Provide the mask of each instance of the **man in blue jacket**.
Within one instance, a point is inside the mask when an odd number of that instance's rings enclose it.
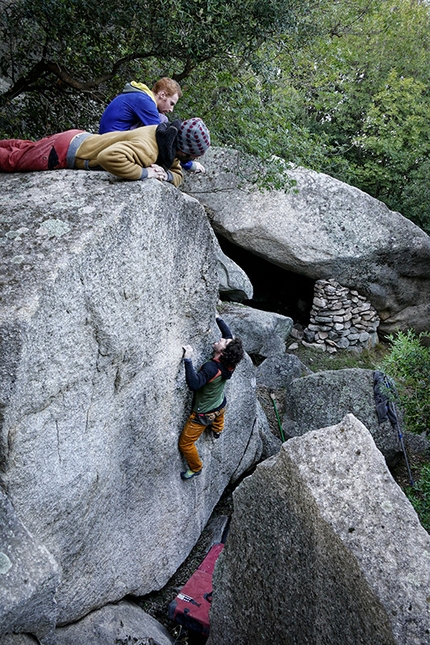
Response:
[[[115,131],[125,131],[148,125],[157,125],[161,122],[167,120],[166,114],[172,112],[177,102],[182,95],[181,88],[177,82],[167,77],[163,77],[157,81],[151,90],[144,84],[133,81],[125,85],[123,92],[114,98],[108,105],[102,115],[99,128],[99,134]]]
[[[186,460],[189,467],[187,471],[181,472],[181,478],[187,480],[199,475],[202,470],[202,464],[195,444],[206,427],[211,428],[214,438],[218,438],[224,427],[224,417],[226,402],[224,391],[226,383],[231,377],[236,367],[244,355],[242,341],[238,338],[233,338],[231,331],[223,320],[217,316],[216,320],[223,337],[213,344],[213,355],[212,359],[204,363],[197,373],[194,369],[191,359],[193,349],[190,345],[183,346],[184,352],[184,361],[187,385],[194,392],[193,407],[179,439],[179,448]]]

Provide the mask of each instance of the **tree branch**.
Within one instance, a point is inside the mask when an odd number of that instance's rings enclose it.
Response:
[[[187,57],[185,65],[182,71],[178,74],[174,74],[173,78],[178,82],[182,81],[185,78],[192,72],[195,66],[192,63],[190,57]]]
[[[35,82],[42,76],[45,69],[45,64],[43,60],[41,60],[35,65],[25,77],[20,77],[2,96],[2,103],[7,100],[12,99],[24,92],[31,84]]]
[[[19,78],[1,97],[1,104],[25,92],[39,90],[34,85],[47,71],[57,77],[60,81],[69,87],[82,91],[90,91],[96,88],[102,83],[107,81],[113,78],[125,63],[134,60],[156,56],[156,52],[151,51],[144,53],[135,52],[123,57],[114,63],[110,71],[97,78],[90,81],[83,81],[75,78],[64,68],[56,62],[43,59],[36,63],[27,75]]]
[[[114,77],[124,64],[132,60],[148,58],[156,56],[156,52],[152,51],[151,52],[141,53],[134,52],[120,59],[114,63],[110,71],[97,78],[87,82],[76,79],[71,75],[57,63],[49,61],[46,62],[46,68],[68,86],[83,91],[90,91],[99,86],[100,84],[112,79]]]

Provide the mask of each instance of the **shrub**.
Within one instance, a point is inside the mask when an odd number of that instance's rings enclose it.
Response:
[[[424,466],[421,470],[419,478],[414,487],[408,487],[406,493],[408,497],[419,517],[421,523],[426,530],[430,533],[430,464]]]
[[[429,432],[430,424],[430,347],[425,345],[426,339],[430,339],[430,334],[425,332],[418,335],[409,329],[406,333],[402,332],[388,337],[391,347],[389,352],[383,360],[380,369],[393,379],[396,386],[398,398],[397,402],[404,415],[405,430],[421,434]]]

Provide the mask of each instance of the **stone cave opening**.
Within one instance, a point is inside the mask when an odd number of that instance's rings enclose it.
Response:
[[[221,236],[217,236],[222,251],[240,267],[244,270],[253,286],[255,296],[250,300],[243,300],[242,304],[266,311],[278,313],[291,318],[294,323],[298,323],[304,327],[308,325],[314,296],[314,288],[315,280],[307,277],[284,269],[230,242]]]

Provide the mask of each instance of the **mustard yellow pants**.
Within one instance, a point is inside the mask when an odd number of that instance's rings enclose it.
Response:
[[[196,412],[192,412],[185,424],[179,439],[179,448],[186,460],[190,469],[195,472],[201,470],[202,466],[202,462],[200,458],[195,444],[207,426],[210,427],[213,431],[218,433],[222,432],[224,425],[225,407],[218,412],[216,417],[208,423],[205,415],[201,416]]]

